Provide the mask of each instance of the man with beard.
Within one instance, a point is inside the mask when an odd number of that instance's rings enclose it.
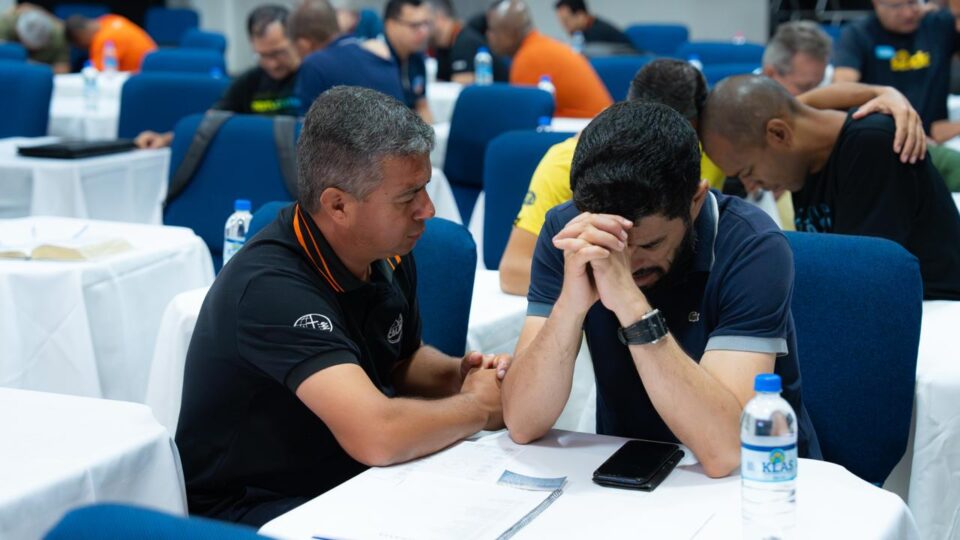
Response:
[[[513,440],[524,445],[546,434],[559,416],[570,393],[575,361],[584,332],[590,349],[597,383],[597,433],[682,443],[694,452],[707,476],[726,477],[740,465],[739,418],[745,403],[752,398],[754,375],[774,371],[784,380],[784,395],[798,415],[800,456],[820,458],[819,444],[802,401],[794,325],[790,310],[794,274],[791,247],[767,214],[743,201],[711,190],[700,174],[700,153],[696,132],[682,115],[663,105],[635,101],[615,104],[593,120],[580,136],[571,167],[572,201],[553,208],[548,214],[534,253],[526,319],[513,362],[502,387],[504,419]]]

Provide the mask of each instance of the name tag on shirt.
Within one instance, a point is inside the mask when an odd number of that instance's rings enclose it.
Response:
[[[889,60],[894,57],[896,52],[893,46],[886,45],[877,45],[875,48],[875,57],[880,60]]]

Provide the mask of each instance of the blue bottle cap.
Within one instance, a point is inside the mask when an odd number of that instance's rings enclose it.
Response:
[[[488,47],[484,46],[482,46],[477,49],[478,54],[479,53],[485,53],[489,54],[489,50]]]
[[[546,127],[551,125],[552,123],[552,118],[549,116],[542,116],[538,117],[538,127]]]
[[[542,82],[551,82],[552,84],[552,79],[550,75],[548,74],[544,74],[540,76],[539,81]]]
[[[252,207],[251,205],[251,201],[247,199],[236,199],[234,205],[234,211],[250,211]]]
[[[755,378],[754,390],[758,392],[781,392],[781,379],[779,375],[773,374],[758,374]]]

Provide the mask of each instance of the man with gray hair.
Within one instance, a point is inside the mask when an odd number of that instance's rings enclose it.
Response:
[[[780,25],[767,45],[762,58],[762,74],[768,76],[782,85],[793,95],[798,95],[818,87],[826,80],[831,78],[826,76],[829,65],[832,44],[831,39],[820,27],[817,23],[810,21],[792,21]]]
[[[27,50],[30,60],[51,65],[55,73],[67,73],[70,68],[70,54],[63,23],[55,18],[41,7],[26,3],[22,3],[0,15],[0,42],[7,41],[20,43]]]
[[[258,234],[224,266],[203,303],[186,361],[182,404],[176,440],[181,453],[191,513],[258,526],[345,481],[370,466],[384,466],[430,454],[480,430],[503,428],[499,386],[511,358],[469,352],[462,358],[452,358],[422,343],[416,292],[416,266],[411,251],[435,210],[425,190],[431,174],[429,155],[434,143],[433,129],[399,101],[369,89],[340,86],[321,95],[309,109],[298,145],[299,201],[281,211],[277,219]]]

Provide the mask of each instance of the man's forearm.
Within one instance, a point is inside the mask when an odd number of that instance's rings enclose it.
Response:
[[[401,395],[431,398],[438,398],[450,396],[459,392],[462,380],[460,374],[460,359],[449,356],[434,348],[423,344],[410,359],[396,367],[394,374],[394,380],[398,391]]]

